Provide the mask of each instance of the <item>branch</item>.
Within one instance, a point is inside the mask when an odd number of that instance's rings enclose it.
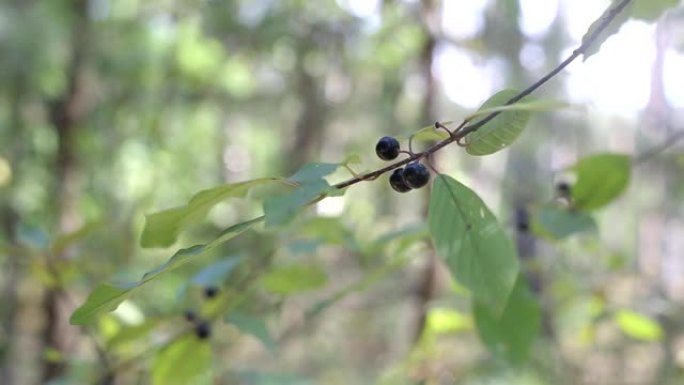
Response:
[[[430,147],[422,152],[416,153],[411,155],[407,158],[376,170],[350,179],[339,183],[332,187],[342,189],[363,181],[372,180],[387,172],[414,161],[427,157],[443,148],[451,143],[459,141],[467,135],[476,131],[500,114],[500,112],[493,112],[477,122],[469,125],[464,121],[461,125],[463,128],[455,132],[448,138]],[[632,0],[622,0],[618,3],[610,6],[612,7],[608,13],[601,16],[600,21],[595,30],[583,40],[582,44],[572,52],[573,53],[546,75],[507,101],[504,105],[510,105],[515,103],[532,93],[559,73],[588,49],[609,25],[624,9]]]
[[[660,144],[637,155],[633,160],[633,165],[636,166],[640,165],[674,145],[684,138],[684,130],[680,131],[676,131],[669,136]]]

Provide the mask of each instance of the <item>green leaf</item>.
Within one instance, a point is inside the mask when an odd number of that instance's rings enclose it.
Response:
[[[473,313],[479,336],[492,352],[505,358],[510,362],[516,364],[523,363],[527,359],[531,347],[539,333],[541,320],[541,312],[538,302],[530,290],[528,285],[523,277],[519,276],[502,314],[498,315],[476,301],[473,302]]]
[[[441,141],[449,138],[449,134],[445,130],[440,128],[436,128],[434,124],[429,126],[424,127],[415,132],[411,137],[414,142],[429,141]],[[443,125],[446,126],[453,122],[442,122]]]
[[[525,127],[530,117],[530,112],[526,110],[507,110],[500,113],[494,118],[476,131],[469,134],[465,137],[466,147],[466,151],[472,155],[487,155],[497,152],[509,145],[516,140]],[[499,92],[492,96],[482,105],[478,111],[504,106],[511,98],[518,94],[517,90],[507,89]],[[478,122],[472,122],[473,125]]]
[[[137,287],[137,284],[114,285],[105,283],[97,286],[90,294],[83,305],[76,309],[70,318],[71,325],[83,325],[92,323],[97,315],[103,312],[107,312],[115,310],[131,293],[133,289]]]
[[[113,349],[121,345],[144,338],[148,337],[150,333],[158,327],[160,323],[158,319],[151,319],[140,324],[131,326],[124,326],[114,335],[107,341],[107,349]]]
[[[331,192],[331,186],[322,178],[330,174],[336,170],[339,166],[338,164],[326,163],[312,163],[304,166],[292,176],[288,179],[293,183],[298,184],[293,190],[288,193],[265,199],[263,206],[266,227],[270,228],[287,224],[301,209],[315,200]]]
[[[211,209],[217,204],[230,197],[244,197],[250,188],[258,185],[284,180],[277,178],[262,178],[239,183],[223,185],[202,191],[193,196],[187,205],[166,210],[146,216],[146,223],[141,238],[141,246],[146,248],[155,247],[167,247],[175,243],[179,233],[187,227],[203,220]]]
[[[267,373],[251,371],[235,371],[238,378],[242,381],[241,384],[250,385],[312,385],[314,382],[296,375]]]
[[[206,379],[210,376],[212,359],[210,346],[206,340],[200,340],[193,334],[179,338],[158,353],[155,358],[152,368],[152,385],[178,385],[197,384]]]
[[[633,18],[639,19],[651,22],[657,20],[665,11],[678,5],[680,1],[678,0],[635,0],[632,5],[631,14]]]
[[[476,193],[449,176],[440,175],[435,179],[430,199],[428,218],[429,229],[438,254],[445,259],[449,269],[456,279],[470,290],[476,301],[487,306],[495,313],[500,313],[503,309],[514,285],[518,272],[517,255],[514,246],[493,215]]]
[[[83,304],[75,310],[70,319],[70,323],[74,325],[83,325],[92,323],[99,314],[114,310],[137,289],[162,275],[167,273],[193,260],[198,256],[245,231],[261,221],[264,217],[260,217],[230,227],[222,232],[217,239],[207,245],[197,245],[177,251],[167,262],[144,274],[141,280],[123,285],[113,285],[106,283],[98,285]]]
[[[583,54],[583,60],[585,61],[590,57],[599,51],[602,44],[611,36],[618,32],[622,25],[629,19],[630,13],[630,9],[623,9],[596,38],[591,45],[587,48]],[[601,17],[592,23],[582,39],[582,44],[585,44],[588,40],[593,39],[598,32],[598,28],[612,15],[616,12],[619,1],[614,1],[604,12]],[[633,1],[625,7],[631,7],[634,2]],[[642,1],[652,1],[650,0],[639,0]]]
[[[561,239],[580,232],[597,231],[597,226],[595,221],[591,215],[577,210],[570,210],[554,205],[547,205],[538,209],[535,213],[533,228],[540,235],[547,235],[556,239]]]
[[[631,161],[629,156],[620,154],[605,153],[591,156],[582,159],[571,168],[576,174],[577,180],[571,190],[571,195],[576,209],[589,211],[597,209],[609,203],[616,198],[625,190],[629,183],[631,168]]]
[[[660,325],[654,320],[642,314],[629,310],[621,310],[615,314],[614,319],[618,327],[628,336],[635,339],[648,342],[658,341],[663,338],[663,331]]]
[[[264,346],[270,350],[275,349],[276,343],[268,329],[263,319],[241,312],[232,312],[225,317],[226,322],[233,324],[241,331],[251,335],[259,339]]]
[[[290,265],[273,269],[268,272],[261,277],[260,283],[264,289],[273,293],[285,295],[302,291],[311,290],[324,286],[327,282],[327,277],[324,271],[317,266],[311,265]]]
[[[570,106],[568,103],[546,99],[537,99],[537,100],[517,102],[511,105],[505,105],[488,108],[482,108],[466,118],[470,120],[477,117],[491,114],[495,112],[514,111],[522,111],[539,112],[557,109],[566,108]]]
[[[232,256],[227,258],[217,261],[208,265],[193,276],[192,281],[193,284],[204,287],[211,286],[219,286],[232,272],[242,261],[242,256]]]

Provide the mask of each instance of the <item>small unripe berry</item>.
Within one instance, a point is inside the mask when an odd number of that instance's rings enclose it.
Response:
[[[213,298],[218,294],[219,290],[217,287],[213,286],[208,286],[204,288],[204,296],[209,299]]]
[[[399,168],[394,170],[389,179],[389,183],[394,190],[398,192],[403,193],[410,191],[411,187],[407,186],[404,179],[403,174],[403,168]]]
[[[207,339],[211,334],[211,325],[206,321],[201,321],[196,324],[194,329],[196,336],[200,339]]]
[[[400,146],[399,142],[394,137],[387,136],[383,137],[377,142],[375,150],[378,157],[381,159],[389,161],[390,160],[396,159],[399,154]]]
[[[414,162],[406,166],[403,172],[403,178],[407,186],[415,189],[420,188],[426,185],[429,181],[430,177],[430,173],[426,166],[418,162]]]

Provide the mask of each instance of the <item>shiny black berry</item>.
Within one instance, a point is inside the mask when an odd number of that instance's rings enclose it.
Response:
[[[213,286],[209,286],[204,288],[204,296],[209,299],[213,298],[218,294],[219,290],[217,287]]]
[[[210,336],[211,332],[211,325],[206,321],[201,321],[196,324],[194,330],[197,337],[201,339],[206,339]]]
[[[415,162],[408,165],[404,168],[403,174],[403,178],[407,186],[415,189],[420,188],[426,185],[429,181],[430,177],[430,173],[426,166],[417,162]]]
[[[403,168],[399,168],[394,170],[389,179],[389,183],[394,190],[398,192],[403,193],[410,191],[412,189],[405,182],[403,175]]]
[[[192,310],[186,310],[184,313],[184,318],[189,322],[195,322],[197,319],[197,314]]]
[[[387,161],[395,159],[399,155],[400,145],[398,141],[394,137],[385,136],[380,139],[377,143],[375,148],[377,156],[382,159]]]

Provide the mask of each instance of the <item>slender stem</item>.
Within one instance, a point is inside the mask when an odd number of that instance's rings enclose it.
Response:
[[[342,189],[363,181],[372,180],[387,172],[411,162],[424,158],[438,151],[448,145],[454,142],[459,142],[467,135],[476,131],[500,114],[499,110],[490,114],[481,120],[469,125],[462,124],[460,129],[448,138],[430,147],[424,151],[412,154],[410,157],[373,171],[339,183],[333,186],[338,189]],[[585,52],[614,19],[616,18],[632,0],[621,0],[619,3],[612,5],[609,11],[601,16],[600,22],[592,33],[584,38],[580,46],[573,51],[567,58],[551,71],[536,82],[517,94],[505,103],[505,105],[510,105],[515,103],[532,93],[559,73],[572,62]]]
[[[636,166],[641,164],[664,151],[670,147],[676,144],[681,140],[684,139],[684,130],[680,131],[676,131],[669,136],[660,144],[636,156],[633,160],[633,165]]]

